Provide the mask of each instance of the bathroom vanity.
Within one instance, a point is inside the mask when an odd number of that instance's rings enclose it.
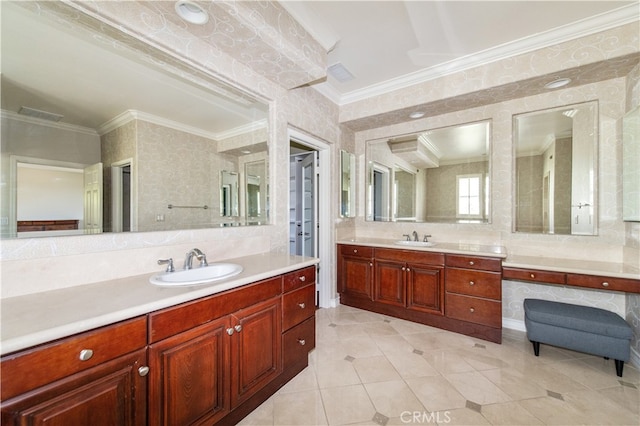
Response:
[[[638,271],[620,264],[521,256],[507,256],[506,250],[500,246],[440,243],[433,246],[409,249],[387,239],[360,238],[354,241],[341,241],[337,247],[337,278],[341,304],[355,307],[417,322],[494,342],[500,343],[502,331],[502,280],[523,281],[548,285],[558,285],[605,291],[640,293],[640,275]]]
[[[315,347],[315,259],[272,254],[265,256],[250,256],[242,261],[247,270],[236,279],[233,288],[215,293],[215,285],[176,289],[159,288],[150,284],[145,276],[77,288],[77,300],[66,298],[74,289],[51,295],[51,322],[44,321],[48,313],[34,312],[33,323],[22,325],[24,338],[5,339],[9,348],[16,348],[16,341],[43,340],[39,344],[4,354],[1,361],[2,424],[79,424],[78,419],[96,419],[92,424],[164,425],[211,424],[235,424],[308,365],[308,352]],[[89,309],[76,306],[77,315],[68,309],[106,291],[118,292],[126,287],[131,295],[129,306],[123,306],[117,296],[112,300],[94,300],[111,306],[108,314],[82,318]],[[93,321],[107,321],[105,325],[49,341],[49,336],[84,327]],[[30,299],[37,305],[40,295],[23,297],[5,304],[13,312]],[[143,310],[132,317],[117,322],[113,319]],[[145,298],[148,304],[136,305],[136,300]]]

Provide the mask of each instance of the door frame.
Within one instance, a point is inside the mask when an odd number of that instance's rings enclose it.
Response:
[[[335,290],[332,291],[332,273],[331,269],[334,244],[332,238],[331,203],[331,178],[330,174],[331,156],[330,145],[314,137],[288,126],[288,132],[289,148],[291,140],[318,151],[318,185],[319,189],[317,195],[318,215],[317,220],[318,224],[317,241],[318,252],[317,256],[320,260],[318,267],[318,288],[320,292],[318,303],[320,307],[324,308],[337,306],[337,301]]]

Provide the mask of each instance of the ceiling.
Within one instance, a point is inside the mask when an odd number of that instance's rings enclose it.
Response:
[[[638,19],[640,4],[636,1],[400,1],[286,1],[281,3],[328,51],[328,65],[341,64],[355,77],[342,83],[330,72],[326,81],[313,86],[340,105],[447,74],[620,25]]]
[[[328,51],[328,66],[340,63],[355,76],[351,81],[340,82],[330,72],[325,81],[312,85],[340,105],[494,60],[629,22],[638,19],[639,1],[292,1],[286,0],[281,3]],[[186,80],[172,79],[129,57],[124,63],[99,37],[81,39],[67,28],[43,22],[21,7],[11,6],[12,2],[2,1],[2,109],[17,112],[21,105],[64,115],[63,122],[94,128],[98,128],[127,109],[142,111],[204,130],[207,134],[219,135],[266,116],[266,106],[255,103],[237,103],[203,90]],[[399,119],[406,120],[404,111],[398,111]],[[362,122],[359,126],[372,127],[370,122]],[[118,47],[118,56],[125,52]]]

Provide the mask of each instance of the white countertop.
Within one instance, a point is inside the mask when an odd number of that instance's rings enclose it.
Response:
[[[621,263],[591,261],[571,259],[553,258],[533,256],[508,256],[503,262],[503,267],[508,267],[530,269],[559,272],[624,278],[640,280],[640,270]]]
[[[141,315],[154,311],[265,279],[318,263],[318,259],[284,254],[267,253],[263,254],[225,260],[225,262],[237,263],[243,266],[243,272],[231,278],[213,283],[184,287],[162,287],[151,284],[148,279],[155,273],[146,274],[98,283],[10,298],[1,299],[1,322],[0,353],[5,354]]]
[[[382,247],[398,249],[414,250],[455,254],[462,254],[503,258],[507,257],[506,249],[502,246],[494,245],[486,245],[467,243],[457,243],[435,242],[434,246],[425,247],[415,246],[405,246],[395,243],[395,240],[371,238],[358,238],[337,241],[340,244],[351,244],[376,247]]]

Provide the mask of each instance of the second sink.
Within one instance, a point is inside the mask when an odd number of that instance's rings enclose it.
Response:
[[[400,240],[395,242],[395,244],[400,245],[410,246],[421,247],[428,247],[435,246],[434,242],[415,241],[407,240]]]
[[[243,270],[243,266],[233,263],[213,263],[208,266],[173,272],[166,272],[153,275],[150,279],[150,283],[160,286],[185,286],[210,283],[232,277],[241,273]]]

